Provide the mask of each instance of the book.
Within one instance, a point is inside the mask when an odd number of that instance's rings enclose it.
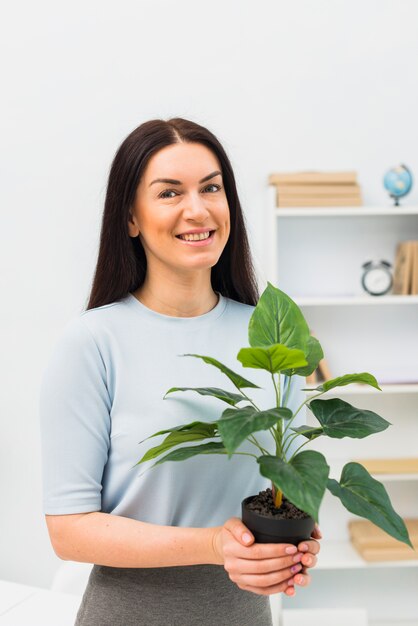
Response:
[[[411,280],[411,288],[410,293],[413,295],[418,295],[418,241],[414,241],[413,244],[412,265]]]
[[[410,286],[411,282],[413,258],[412,259],[413,242],[409,241],[403,241],[398,243],[396,251],[393,278],[393,286],[392,293],[395,295],[408,295],[410,292]]]
[[[284,199],[277,197],[277,205],[279,208],[284,207],[341,207],[362,206],[362,201],[361,196],[357,195],[352,196],[330,197],[311,198],[313,197],[288,197]]]
[[[306,377],[306,384],[309,385],[315,385],[318,381],[317,370],[314,370],[311,374]]]
[[[329,183],[338,184],[351,184],[357,182],[357,175],[355,171],[339,171],[323,172],[311,170],[312,171],[307,171],[287,173],[274,173],[269,176],[269,184],[276,185],[280,183],[296,183],[319,184]]]
[[[418,541],[411,540],[415,549],[412,549],[408,546],[404,544],[399,544],[399,547],[373,547],[359,546],[356,541],[352,541],[353,546],[364,560],[371,562],[386,561],[417,560],[418,560]]]
[[[414,550],[390,536],[380,528],[371,522],[366,520],[353,520],[349,521],[348,526],[350,538],[352,545],[363,558],[368,561],[403,560],[418,559],[418,518],[406,518],[404,521],[408,531]]]
[[[418,457],[390,458],[366,459],[358,459],[354,461],[364,466],[369,473],[378,474],[409,474],[418,473]]]
[[[322,376],[322,381],[326,381],[332,379],[333,377],[331,373],[331,371],[325,358],[324,358],[319,362],[318,367],[318,368],[321,378]]]
[[[335,197],[348,195],[359,194],[361,190],[358,184],[316,184],[286,184],[285,183],[276,185],[278,193],[282,196],[297,196],[320,197],[327,197],[331,196]]]

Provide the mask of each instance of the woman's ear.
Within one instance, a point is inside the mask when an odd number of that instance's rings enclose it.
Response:
[[[132,215],[131,211],[129,211],[128,228],[130,237],[137,237],[140,231],[135,219]]]

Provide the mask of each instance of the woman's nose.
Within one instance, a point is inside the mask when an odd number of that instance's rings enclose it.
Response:
[[[200,216],[205,216],[208,214],[208,210],[205,204],[205,201],[201,194],[197,193],[198,194],[191,194],[186,198],[184,212],[187,216],[197,217]]]

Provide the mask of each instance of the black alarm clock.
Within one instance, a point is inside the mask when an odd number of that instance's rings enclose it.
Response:
[[[384,295],[389,292],[393,284],[393,278],[390,269],[393,266],[388,262],[384,260],[378,261],[368,261],[361,266],[364,270],[361,281],[362,286],[367,293],[374,296]]]

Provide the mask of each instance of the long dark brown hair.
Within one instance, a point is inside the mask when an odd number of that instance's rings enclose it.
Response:
[[[215,154],[220,162],[225,190],[230,212],[230,236],[218,261],[211,269],[211,284],[213,289],[234,300],[255,306],[259,297],[258,288],[243,216],[231,163],[217,138],[205,127],[184,118],[173,118],[166,121],[159,119],[150,120],[142,124],[130,133],[122,143],[116,153],[110,168],[103,214],[97,263],[86,310],[114,302],[140,287],[145,280],[147,265],[145,252],[139,237],[130,237],[128,229],[129,212],[133,204],[137,188],[150,158],[163,147],[182,142],[195,142],[205,145]]]

